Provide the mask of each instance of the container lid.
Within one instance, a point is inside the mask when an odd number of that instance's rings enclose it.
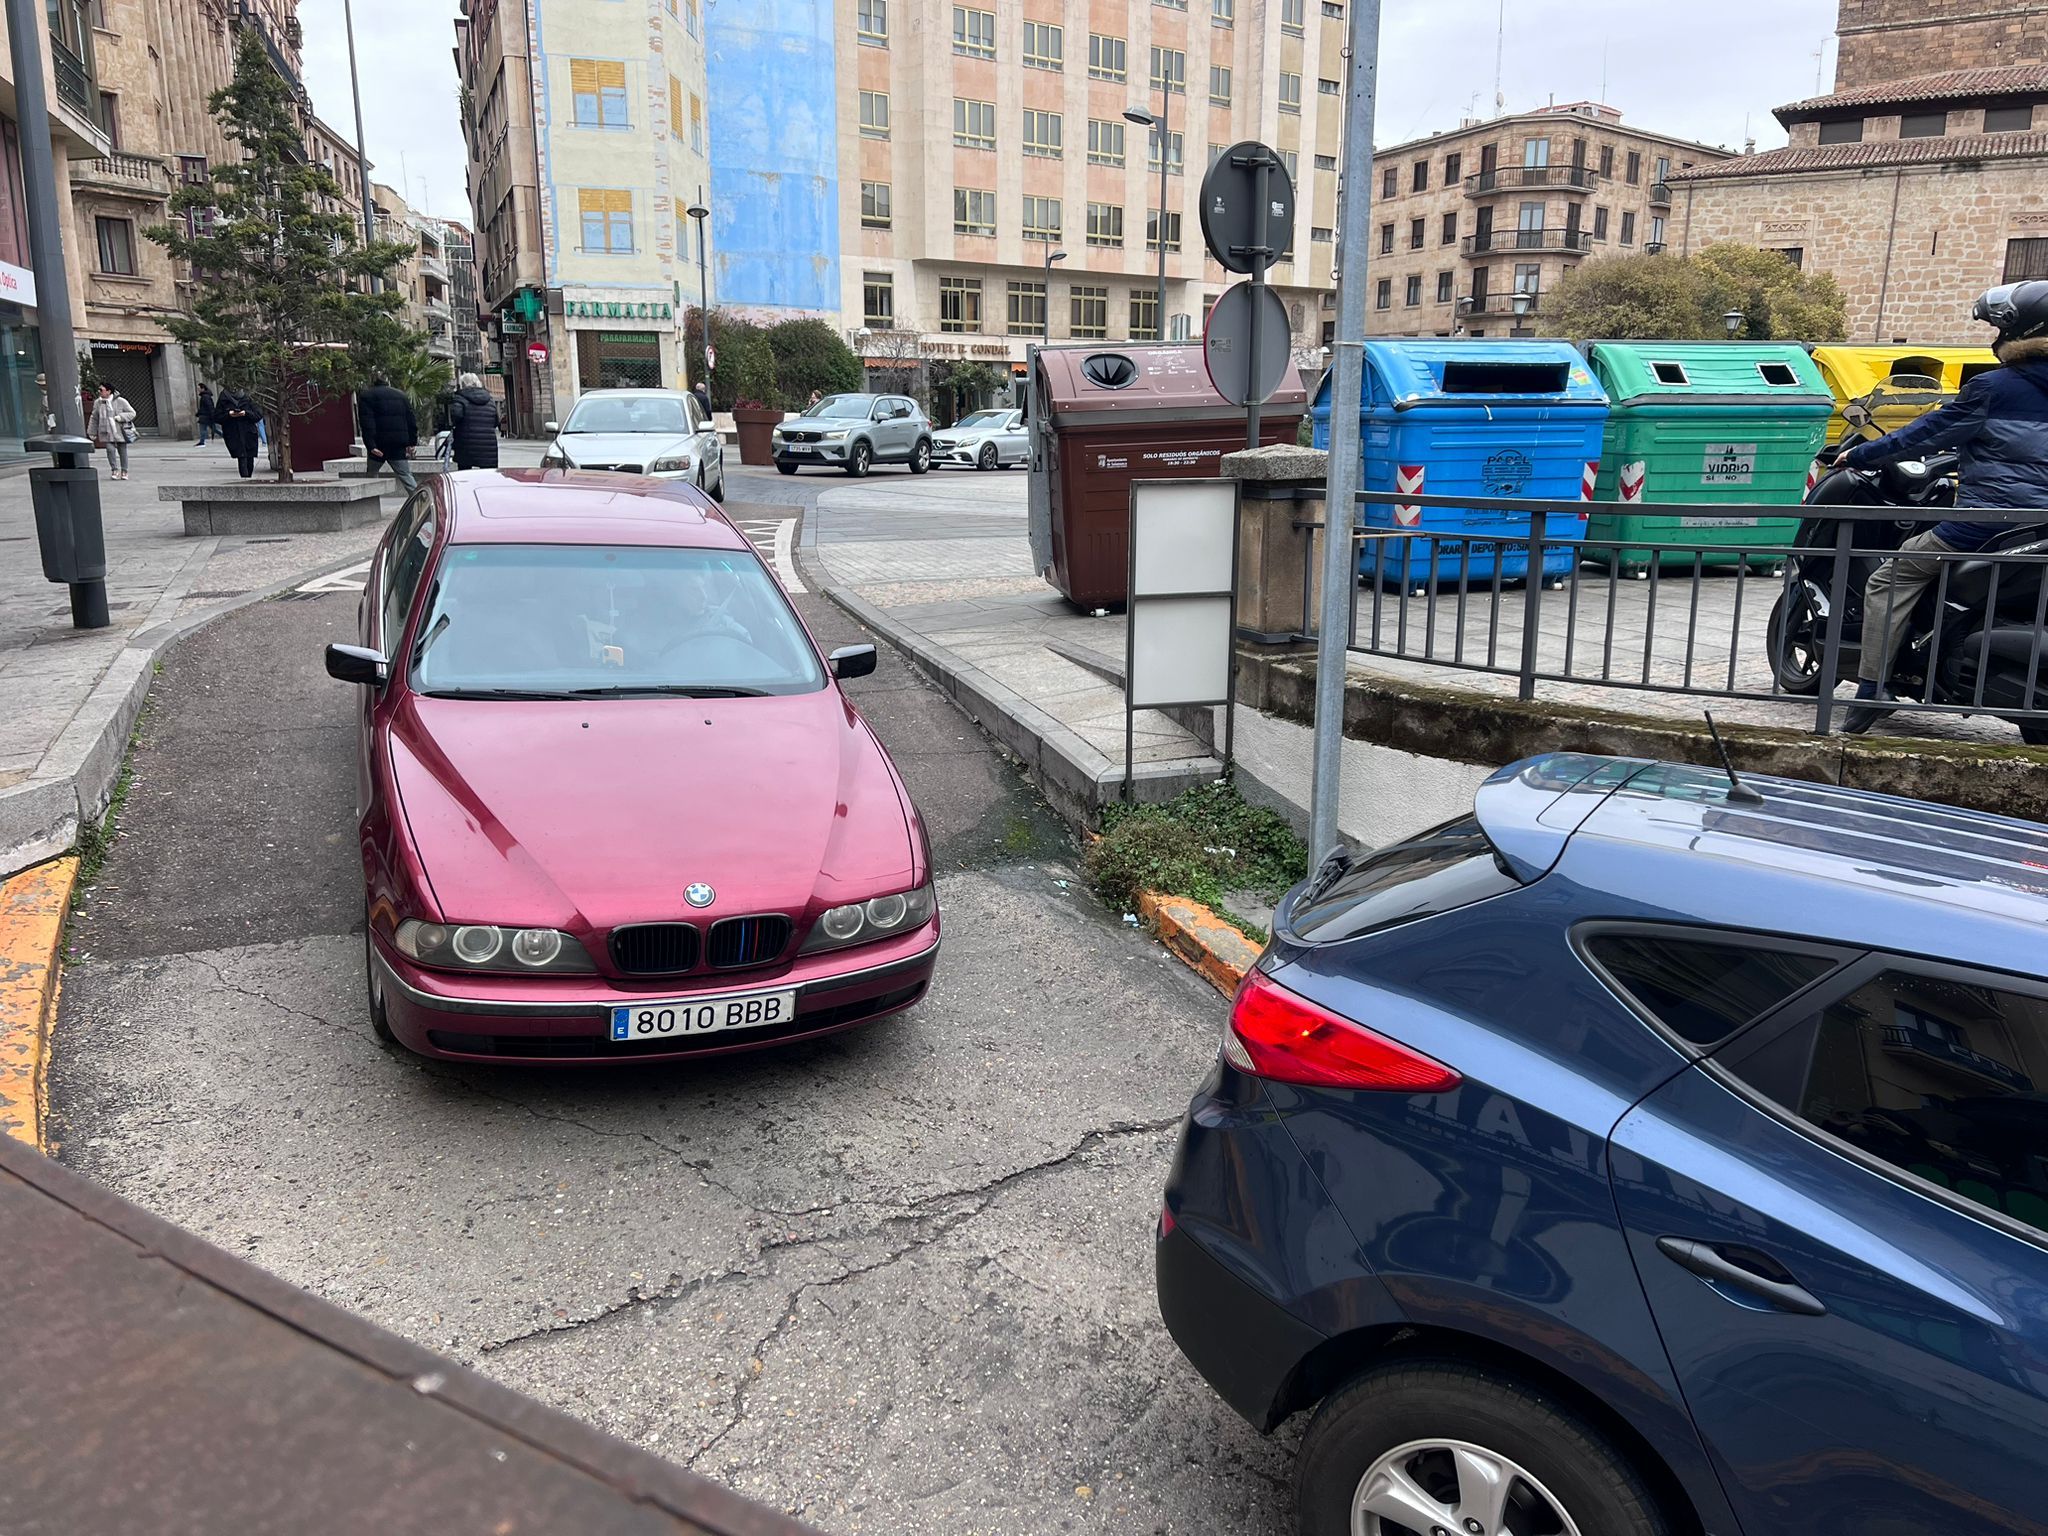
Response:
[[[1794,343],[1602,341],[1587,348],[1592,367],[1617,404],[1649,403],[1660,400],[1754,404],[1783,403],[1832,408],[1832,396],[1817,365],[1804,347]]]
[[[1402,410],[1424,405],[1553,406],[1564,404],[1604,410],[1608,398],[1578,352],[1567,342],[1540,339],[1420,338],[1367,340],[1364,347],[1366,405]],[[1317,393],[1316,405],[1327,409],[1332,382],[1327,376]]]
[[[1099,344],[1035,349],[1037,372],[1032,393],[1052,423],[1071,423],[1077,418],[1103,420],[1143,419],[1146,415],[1239,417],[1244,409],[1225,400],[1211,385],[1199,344]],[[1292,369],[1264,408],[1270,411],[1301,410],[1307,392]]]

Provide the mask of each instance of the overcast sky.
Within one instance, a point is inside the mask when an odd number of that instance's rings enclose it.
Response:
[[[1708,8],[1662,0],[1507,0],[1501,88],[1509,110],[1603,96],[1639,126],[1737,149],[1747,129],[1765,149],[1785,142],[1770,109],[1814,93],[1817,51],[1825,50],[1823,88],[1833,77],[1836,0],[1717,0]],[[415,207],[469,221],[452,54],[455,0],[353,0],[368,147],[376,178],[402,190]],[[1377,140],[1383,146],[1452,127],[1466,114],[1491,115],[1499,0],[1386,0]],[[307,79],[318,112],[350,137],[353,127],[341,0],[301,0]],[[1256,11],[1265,0],[1240,0],[1240,12]],[[737,4],[750,0],[709,0],[708,9]]]

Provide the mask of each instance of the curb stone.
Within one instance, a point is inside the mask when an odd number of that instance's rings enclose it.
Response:
[[[34,867],[0,883],[0,1133],[45,1151],[45,1073],[50,1028],[55,1016],[61,973],[61,941],[79,860],[67,856]]]
[[[1234,995],[1246,972],[1256,964],[1262,950],[1243,934],[1217,917],[1209,907],[1189,898],[1147,890],[1138,896],[1139,915],[1151,924],[1164,946],[1227,997]]]

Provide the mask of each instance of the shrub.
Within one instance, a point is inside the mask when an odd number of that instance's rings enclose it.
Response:
[[[814,390],[822,395],[861,390],[864,386],[864,371],[858,358],[837,332],[820,319],[799,319],[780,323],[766,330],[766,340],[773,357],[775,384],[785,405],[800,409]]]
[[[1250,805],[1226,782],[1189,790],[1165,805],[1111,806],[1104,812],[1104,832],[1085,855],[1086,872],[1096,891],[1119,909],[1129,909],[1142,890],[1156,890],[1219,906],[1227,890],[1242,889],[1275,898],[1306,874],[1307,850],[1284,819],[1272,811]]]

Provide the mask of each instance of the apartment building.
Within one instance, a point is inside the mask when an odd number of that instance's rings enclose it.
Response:
[[[514,430],[536,432],[588,387],[682,384],[680,280],[693,273],[698,222],[687,216],[709,187],[703,0],[472,0],[455,26],[480,305],[491,318],[493,365],[503,372]]]
[[[477,275],[475,266],[474,235],[467,225],[454,221],[443,221],[444,249],[449,278],[450,307],[452,312],[455,362],[458,372],[482,372],[485,366],[479,323]]]
[[[1368,333],[1374,335],[1534,335],[1545,297],[1562,275],[1590,256],[1662,251],[1671,242],[1672,178],[1684,169],[1729,161],[1729,151],[1625,125],[1619,112],[1598,103],[1579,102],[1506,116],[1380,150],[1374,161]]]
[[[1314,363],[1334,302],[1336,200],[1342,121],[1345,0],[983,0],[817,0],[717,13],[713,33],[712,168],[713,256],[719,305],[772,318],[795,311],[833,318],[881,371],[898,371],[906,354],[1021,366],[1027,345],[1048,331],[1055,341],[1193,336],[1232,277],[1206,255],[1199,228],[1199,186],[1209,164],[1235,141],[1260,140],[1279,150],[1295,179],[1299,214],[1291,248],[1270,274],[1287,305],[1302,362]],[[1162,239],[1167,257],[1166,314],[1159,314],[1157,263]],[[1164,126],[1132,121],[1132,110],[1164,118]],[[1168,185],[1161,219],[1161,155]]]

